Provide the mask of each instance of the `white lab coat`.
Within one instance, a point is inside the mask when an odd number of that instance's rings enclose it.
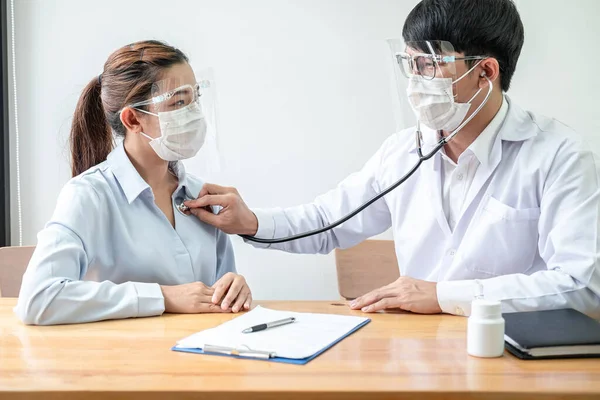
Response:
[[[470,315],[470,302],[478,291],[477,279],[482,285],[485,298],[501,300],[504,312],[572,307],[600,320],[600,188],[598,159],[571,129],[554,120],[524,111],[506,97],[509,104],[508,114],[494,141],[488,162],[479,166],[469,189],[463,209],[454,229],[450,229],[442,207],[440,154],[425,162],[417,172],[401,186],[351,220],[324,234],[268,247],[296,253],[328,253],[337,247],[347,248],[392,227],[401,275],[437,282],[438,301],[443,312],[461,315]],[[282,237],[318,228],[339,219],[401,178],[417,161],[414,127],[390,136],[360,171],[349,176],[334,189],[309,204],[282,209],[254,209],[259,221],[258,238]],[[435,141],[435,132],[423,129],[426,140],[424,152],[430,150]]]

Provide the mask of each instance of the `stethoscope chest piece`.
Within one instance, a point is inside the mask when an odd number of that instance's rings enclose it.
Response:
[[[175,206],[178,211],[184,215],[189,215],[189,212],[190,208],[184,204],[184,200],[185,201],[190,199],[184,199],[186,198],[180,196],[175,199]]]

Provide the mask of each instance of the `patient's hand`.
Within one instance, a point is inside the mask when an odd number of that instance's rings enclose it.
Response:
[[[173,286],[161,286],[161,290],[165,301],[165,312],[174,313],[217,313],[230,312],[231,308],[223,308],[212,301],[215,289],[207,286],[200,281],[191,283]]]
[[[252,302],[252,295],[249,287],[244,277],[230,272],[226,274],[213,285],[214,293],[212,297],[212,302],[216,305],[220,304],[222,310],[232,309],[231,310],[237,313],[243,309],[248,310],[250,309]]]

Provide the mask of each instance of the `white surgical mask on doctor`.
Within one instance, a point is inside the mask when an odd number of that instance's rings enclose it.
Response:
[[[463,75],[454,81],[450,78],[437,78],[427,79],[419,75],[414,75],[409,78],[407,90],[407,94],[410,105],[418,120],[429,128],[436,130],[452,131],[457,128],[466,116],[469,110],[472,100],[481,92],[481,88],[477,91],[467,103],[458,103],[454,101],[453,89],[453,85],[462,79],[474,69],[481,61],[479,61]]]
[[[186,106],[177,110],[154,113],[141,109],[137,109],[149,115],[158,116],[160,125],[161,137],[153,138],[143,132],[140,133],[150,140],[149,144],[161,159],[168,161],[176,161],[190,158],[196,155],[203,145],[205,140],[207,129],[206,121],[201,106],[197,101],[194,101]]]

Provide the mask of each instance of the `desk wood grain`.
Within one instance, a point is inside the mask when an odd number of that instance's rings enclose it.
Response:
[[[213,400],[237,397],[244,400],[261,399],[389,399],[393,398],[444,399],[504,398],[555,399],[573,398],[600,399],[600,361],[592,359],[570,360],[522,361],[508,354],[496,359],[478,359],[465,354],[467,318],[444,315],[374,314],[371,323],[306,365],[302,366],[181,353],[169,350],[177,340],[197,331],[215,326],[234,317],[234,315],[165,315],[160,317],[103,322],[70,326],[30,327],[22,325],[12,313],[15,299],[0,299],[0,399],[142,399],[146,400],[180,398],[185,399],[205,398]],[[335,302],[260,302],[262,306],[285,310],[360,315]]]

